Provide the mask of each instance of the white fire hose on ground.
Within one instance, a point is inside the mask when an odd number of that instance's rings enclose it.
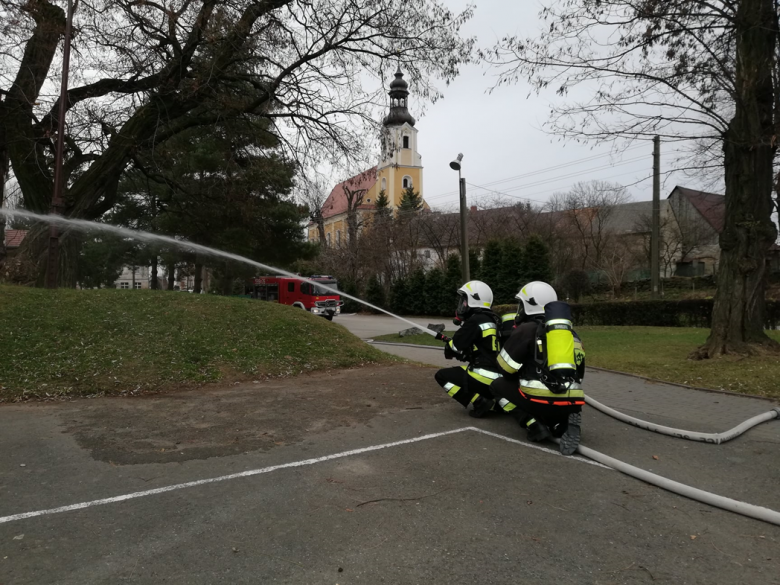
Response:
[[[643,481],[679,495],[705,503],[709,505],[767,522],[780,526],[780,512],[735,500],[692,487],[636,467],[581,445],[576,449],[581,455]],[[596,409],[614,418],[642,429],[678,438],[715,444],[720,444],[733,439],[761,423],[780,418],[780,407],[771,410],[751,418],[730,430],[720,433],[703,433],[677,429],[644,421],[630,416],[604,405],[592,398],[586,396],[586,403]]]
[[[650,431],[678,438],[715,444],[720,444],[736,438],[748,430],[760,424],[780,417],[780,407],[771,410],[751,418],[730,430],[720,433],[704,433],[677,429],[644,421],[617,411],[586,395],[586,403],[597,410],[630,425]]]
[[[576,451],[583,456],[630,476],[673,493],[716,507],[732,512],[780,526],[780,512],[729,498],[686,485],[639,468],[589,448],[580,444]],[[780,419],[780,406],[745,421],[732,429],[719,433],[704,433],[673,428],[649,422],[627,415],[605,405],[586,395],[586,403],[597,410],[618,420],[639,428],[672,437],[715,444],[720,444],[736,438],[755,426],[774,419]],[[415,345],[413,347],[440,349],[435,346]],[[400,343],[396,344],[388,343],[388,345],[413,345]]]

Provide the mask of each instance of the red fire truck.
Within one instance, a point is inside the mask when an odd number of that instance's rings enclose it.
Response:
[[[317,285],[294,278],[274,276],[262,276],[253,279],[248,283],[246,293],[253,298],[294,306],[308,311],[314,314],[324,316],[327,320],[332,320],[334,316],[340,314],[343,303],[339,295]],[[338,283],[333,277],[325,275],[313,275],[308,279],[320,283],[332,289],[337,289]]]

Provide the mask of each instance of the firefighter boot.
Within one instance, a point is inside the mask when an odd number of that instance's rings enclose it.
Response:
[[[526,422],[526,428],[528,432],[528,439],[533,442],[541,442],[552,438],[550,431],[546,425],[532,418]]]
[[[495,404],[495,400],[490,399],[486,399],[485,397],[480,396],[472,403],[473,410],[469,411],[469,416],[476,418],[481,418],[485,416],[488,412],[491,412]]]
[[[575,453],[580,442],[581,434],[581,422],[582,420],[581,413],[577,412],[578,413],[570,413],[568,417],[568,425],[560,440],[560,452],[564,455],[571,455]]]

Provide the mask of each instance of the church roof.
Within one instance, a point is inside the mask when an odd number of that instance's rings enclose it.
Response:
[[[336,185],[322,206],[322,216],[325,219],[347,212],[348,203],[347,194],[347,189],[351,192],[362,190],[368,190],[375,185],[377,178],[377,167],[375,166]],[[361,204],[357,209],[374,209],[373,202]]]
[[[408,84],[403,78],[403,74],[399,65],[394,79],[390,84],[390,90],[388,93],[391,99],[391,106],[388,114],[383,121],[383,126],[399,126],[405,123],[414,126],[416,122],[407,109],[407,100],[409,93],[408,88]]]

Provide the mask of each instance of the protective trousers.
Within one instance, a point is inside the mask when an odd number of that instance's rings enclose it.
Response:
[[[490,392],[498,401],[498,405],[503,411],[511,414],[517,418],[520,423],[524,425],[533,418],[544,424],[552,431],[554,435],[560,437],[565,431],[568,425],[568,414],[575,412],[581,412],[581,405],[571,405],[563,406],[533,402],[521,396],[517,383],[507,378],[503,377],[494,381],[490,387]]]
[[[477,400],[481,396],[491,400],[493,397],[490,390],[490,386],[468,373],[468,366],[459,366],[442,369],[436,372],[435,377],[436,381],[452,398],[465,407]],[[488,382],[493,380],[486,378]]]

